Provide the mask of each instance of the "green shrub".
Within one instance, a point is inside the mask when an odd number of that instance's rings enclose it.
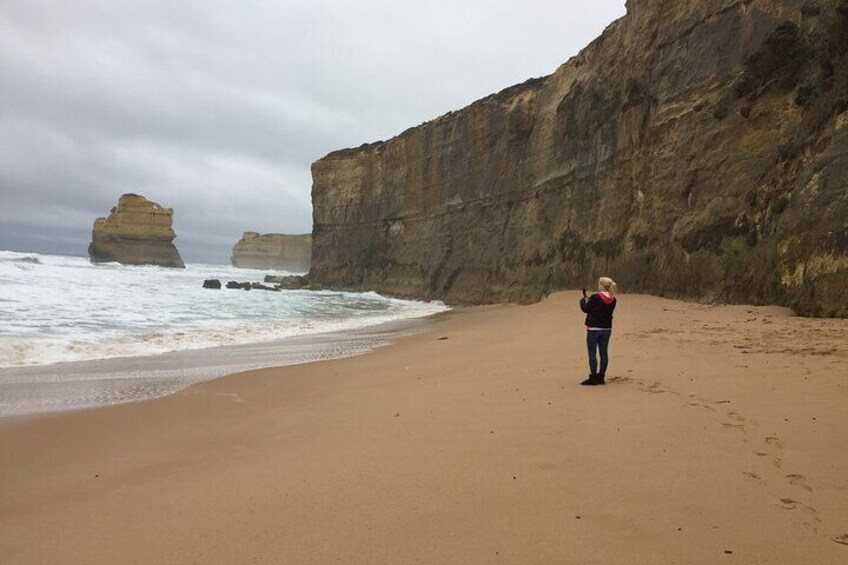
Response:
[[[630,78],[627,81],[625,91],[625,101],[623,105],[624,110],[643,104],[646,100],[646,96],[645,91],[638,79]]]
[[[722,254],[722,242],[724,238],[739,235],[739,229],[736,225],[736,218],[722,218],[709,225],[704,225],[700,226],[686,234],[680,240],[681,246],[689,253],[693,253],[700,250],[705,250],[717,254]]]
[[[718,101],[714,107],[713,112],[713,118],[720,121],[726,118],[729,114],[731,104],[728,99],[725,98]]]
[[[746,244],[750,247],[755,247],[759,240],[756,230],[751,230],[746,236]]]
[[[780,78],[783,85],[794,85],[797,62],[802,46],[799,28],[794,22],[786,21],[775,27],[765,39],[760,49],[746,59],[743,73],[734,87],[735,95],[740,98],[747,95],[756,95],[757,91],[775,78]]]
[[[781,195],[773,201],[772,201],[771,205],[770,210],[773,216],[778,216],[782,214],[788,206],[789,200],[786,196]]]
[[[750,207],[756,207],[758,199],[757,194],[755,190],[750,190],[745,197],[746,204]]]
[[[587,140],[592,138],[596,132],[609,122],[622,107],[619,93],[606,91],[593,86],[586,88],[578,84],[564,97],[558,106],[557,112],[563,125],[566,136],[573,139]],[[605,93],[609,92],[609,98]]]
[[[564,230],[561,234],[558,240],[558,246],[560,257],[563,262],[574,262],[579,264],[583,264],[586,258],[586,249],[583,240],[579,234],[570,230]]]
[[[592,126],[596,129],[607,123],[614,116],[621,106],[621,102],[617,94],[613,93],[612,97],[606,98],[599,90],[593,90],[592,92],[590,120]]]
[[[789,21],[785,21],[778,25],[765,39],[764,44],[769,52],[773,55],[781,57],[790,58],[797,55],[799,45],[800,31],[797,25],[793,22]]]
[[[795,100],[796,105],[803,107],[807,106],[818,97],[821,92],[824,81],[824,72],[820,66],[810,72],[803,78],[798,87]]]
[[[779,161],[784,162],[793,159],[801,154],[801,146],[796,140],[790,140],[778,146]]]
[[[816,2],[807,2],[802,6],[801,10],[802,16],[812,17],[819,16],[821,12],[821,8],[819,6]]]

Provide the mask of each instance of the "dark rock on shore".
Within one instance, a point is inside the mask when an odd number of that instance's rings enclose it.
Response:
[[[308,277],[296,275],[288,276],[282,276],[266,275],[265,280],[266,283],[273,283],[277,284],[277,288],[285,290],[294,290],[308,288],[310,287],[310,281]]]
[[[280,291],[279,287],[268,286],[258,282],[248,282],[228,281],[225,286],[228,289],[257,290],[274,291]],[[210,281],[204,281],[204,288],[211,288],[206,286]],[[211,281],[218,283],[218,287],[210,287],[213,288],[220,288],[220,281]]]
[[[279,291],[280,289],[276,287],[270,287],[258,282],[255,282],[251,283],[251,288],[257,290],[275,291]]]
[[[221,289],[222,287],[221,281],[216,279],[209,279],[204,281],[203,288],[212,289]]]

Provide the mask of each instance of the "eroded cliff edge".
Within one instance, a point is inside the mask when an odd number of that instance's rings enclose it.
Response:
[[[587,286],[601,274],[611,274],[625,290],[730,302],[784,304],[806,315],[848,316],[848,10],[847,1],[630,0],[627,15],[610,26],[603,35],[550,76],[517,85],[382,142],[332,153],[313,164],[313,236],[312,279],[326,286],[376,290],[402,296],[470,303],[537,300],[552,289]]]
[[[239,242],[234,246],[231,260],[234,267],[261,269],[281,269],[294,272],[307,272],[310,267],[312,243],[312,234],[295,235],[289,234],[260,234],[256,232],[245,232]]]
[[[185,268],[184,262],[173,242],[176,236],[172,227],[173,211],[136,194],[128,193],[120,197],[117,206],[112,208],[110,215],[105,218],[97,218],[93,224],[92,239],[88,250],[91,262],[116,262],[132,265],[156,265],[168,267]]]

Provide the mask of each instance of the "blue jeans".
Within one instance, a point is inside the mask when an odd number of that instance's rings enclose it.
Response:
[[[605,375],[608,364],[608,346],[611,336],[612,330],[587,330],[587,343],[590,373],[591,376],[599,375]],[[598,364],[596,356],[596,351],[600,351],[600,371],[598,371]]]

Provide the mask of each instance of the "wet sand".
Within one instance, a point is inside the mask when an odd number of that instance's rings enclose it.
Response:
[[[645,296],[623,295],[616,316],[607,387],[577,387],[586,374],[582,321],[574,292],[560,293],[537,305],[480,307],[436,317],[429,331],[358,357],[239,374],[198,385],[158,400],[33,418],[0,420],[0,561],[4,563],[439,563],[845,563],[848,559],[848,321],[800,319],[779,308],[698,305]]]
[[[289,337],[273,341],[190,350],[182,350],[151,356],[114,358],[19,367],[0,367],[0,421],[7,416],[20,416],[81,409],[146,400],[170,395],[189,386],[231,374],[270,367],[278,367],[359,355],[385,345],[400,336],[419,331],[423,325],[421,319],[406,319],[354,329]]]

